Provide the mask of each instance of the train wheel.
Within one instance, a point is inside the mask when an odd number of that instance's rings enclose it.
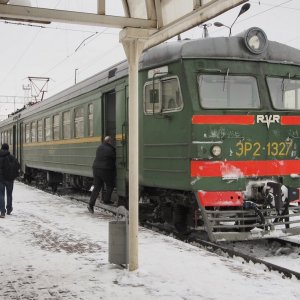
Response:
[[[173,216],[174,224],[175,229],[180,233],[184,233],[187,232],[187,218],[188,208],[185,207],[185,206],[178,204],[175,207]]]
[[[58,184],[57,183],[53,183],[51,186],[52,193],[56,193],[58,188]]]

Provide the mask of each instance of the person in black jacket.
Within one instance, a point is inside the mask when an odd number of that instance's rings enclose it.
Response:
[[[113,140],[111,136],[106,136],[103,143],[97,148],[95,160],[94,160],[93,164],[94,188],[91,195],[88,207],[89,212],[94,213],[94,206],[97,198],[105,183],[106,187],[106,193],[103,199],[103,203],[108,204],[113,204],[110,200],[115,184],[116,168],[115,164],[116,158],[116,153],[115,149],[113,145]]]
[[[16,162],[16,167],[19,171],[20,166],[16,159],[13,155],[10,154],[8,144],[4,143],[3,143],[1,147],[0,154],[0,218],[4,218],[6,212],[9,216],[10,215],[13,209],[12,204],[12,194],[14,182],[14,179],[8,179],[6,178],[8,174],[5,174],[5,169],[8,159],[15,160]],[[6,189],[7,201],[6,210],[5,208],[5,191]]]

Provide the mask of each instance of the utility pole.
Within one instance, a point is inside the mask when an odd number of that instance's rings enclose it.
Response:
[[[78,68],[76,68],[75,71],[75,77],[74,82],[76,85],[77,81],[77,74]]]

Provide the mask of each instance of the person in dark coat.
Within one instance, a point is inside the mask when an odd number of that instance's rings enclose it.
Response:
[[[110,201],[113,190],[115,186],[116,167],[115,165],[116,157],[116,153],[115,149],[113,145],[113,140],[111,136],[106,136],[103,143],[97,148],[95,160],[94,160],[93,164],[94,188],[91,195],[88,207],[88,210],[92,213],[94,213],[94,208],[96,200],[99,194],[103,188],[105,182],[106,188],[106,192],[103,199],[103,203],[108,204],[112,204],[112,202]]]
[[[0,154],[0,217],[4,219],[6,212],[9,216],[10,215],[13,209],[12,204],[12,194],[13,190],[14,180],[6,180],[4,177],[4,166],[5,162],[8,158],[8,157],[12,156],[9,151],[9,147],[8,144],[4,143],[1,147]],[[5,191],[6,189],[7,201],[6,210],[5,208]]]

